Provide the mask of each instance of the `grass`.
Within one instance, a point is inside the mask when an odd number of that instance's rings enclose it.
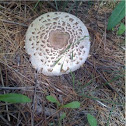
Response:
[[[105,126],[109,126],[109,124],[112,113],[114,109],[114,105],[113,105],[110,111],[108,120],[107,121],[107,125]]]
[[[35,5],[33,9],[34,11],[38,5],[40,1],[41,0],[38,0]]]
[[[71,70],[70,72],[72,79],[73,88],[75,88],[75,72],[74,74]]]
[[[67,6],[69,2],[70,1],[67,1],[63,2],[63,7],[62,11],[64,12],[66,7],[67,7]]]
[[[54,0],[55,2],[55,6],[57,11],[59,11],[57,2],[58,1]]]
[[[124,106],[124,104],[119,103],[111,101],[106,99],[101,99],[96,97],[85,95],[84,93],[82,94],[81,92],[80,96],[82,96],[84,98],[88,98],[96,101],[96,100],[104,102],[111,104],[122,106]]]

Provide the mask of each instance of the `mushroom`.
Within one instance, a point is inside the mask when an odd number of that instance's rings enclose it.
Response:
[[[26,33],[25,44],[25,48],[26,52],[30,55],[30,60],[32,64],[33,67],[39,72],[45,74],[43,75],[52,76],[58,76],[63,74],[67,74],[80,68],[81,65],[83,65],[88,56],[90,47],[89,35],[88,31],[86,27],[80,19],[73,15],[65,12],[50,12],[42,15],[35,19],[30,25]]]

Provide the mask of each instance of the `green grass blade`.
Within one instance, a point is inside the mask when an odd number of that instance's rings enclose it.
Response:
[[[85,36],[83,37],[76,42],[74,43],[77,44],[79,43],[87,37],[88,37],[90,36]]]
[[[40,1],[41,0],[38,0],[33,9],[34,11],[35,9],[38,5]]]
[[[24,103],[31,102],[31,98],[30,100],[27,96],[20,94],[13,93],[10,93],[6,94],[1,94],[0,97],[0,101],[12,103]]]
[[[55,62],[52,66],[54,66],[59,62],[62,57],[57,60]]]
[[[114,109],[114,107],[113,105],[111,111],[110,109],[109,117],[107,121],[107,125],[105,126],[109,126],[109,124],[110,118]]]
[[[121,1],[116,7],[113,11],[110,17],[109,18],[108,23],[107,30],[110,30],[120,22],[125,16],[125,1]]]
[[[103,84],[105,85],[111,85],[111,83],[121,78],[122,77],[124,77],[124,75],[118,75],[116,76],[107,82]]]
[[[72,12],[71,11],[71,9],[72,11],[76,3],[76,0],[70,8],[69,7],[68,13]]]
[[[74,56],[73,55],[73,50],[72,53],[71,57],[72,61]]]
[[[69,1],[64,1],[63,6],[62,12],[63,11],[65,11],[65,9],[67,6]]]
[[[95,97],[90,96],[83,94],[81,94],[79,95],[85,98],[89,98],[89,99],[102,101],[108,103],[116,105],[124,106],[126,104],[123,104],[112,101],[106,99],[102,99]]]
[[[61,72],[63,69],[63,64],[65,63],[62,63],[60,70]]]
[[[90,80],[90,81],[82,86],[84,88],[90,85],[91,83],[92,85],[93,80]],[[78,84],[81,85],[81,82],[78,81]]]
[[[57,12],[58,11],[59,11],[57,2],[58,1],[54,0],[55,2]]]
[[[78,15],[78,11],[79,5],[81,2],[82,1],[76,1],[75,5],[76,7],[76,17]]]
[[[73,88],[74,88],[75,82],[75,74],[74,72],[73,74],[71,70],[70,73],[72,77]]]
[[[69,48],[70,50],[70,48],[72,44],[68,45],[66,49],[61,53],[61,55],[65,53]]]

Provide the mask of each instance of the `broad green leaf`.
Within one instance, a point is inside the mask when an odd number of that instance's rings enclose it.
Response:
[[[97,126],[97,119],[96,121],[95,117],[90,114],[88,114],[87,117],[88,121],[90,125],[91,126]]]
[[[74,101],[72,102],[62,106],[64,108],[79,108],[80,106],[80,102],[76,101]]]
[[[1,94],[0,97],[0,101],[12,103],[24,103],[31,102],[31,98],[30,100],[27,96],[20,94],[13,93],[10,93],[6,94]]]
[[[63,113],[60,117],[60,121],[64,119],[66,117],[66,113]]]
[[[118,35],[122,35],[125,31],[125,25],[122,23],[121,23],[118,31],[117,32]]]
[[[125,1],[121,1],[115,8],[112,13],[110,17],[109,18],[108,23],[107,30],[110,30],[118,24],[125,16]]]
[[[60,105],[60,104],[57,99],[50,95],[45,97],[47,98],[46,99],[51,102],[54,103],[56,103],[59,107]]]

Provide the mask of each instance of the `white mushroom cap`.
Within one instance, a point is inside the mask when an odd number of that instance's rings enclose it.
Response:
[[[50,12],[44,14],[40,16],[31,23],[26,33],[25,46],[26,51],[30,56],[30,60],[34,68],[38,70],[41,73],[48,76],[57,76],[71,72],[76,70],[80,68],[80,66],[84,63],[88,56],[90,47],[89,34],[87,29],[81,20],[73,15],[68,13],[62,12]]]

